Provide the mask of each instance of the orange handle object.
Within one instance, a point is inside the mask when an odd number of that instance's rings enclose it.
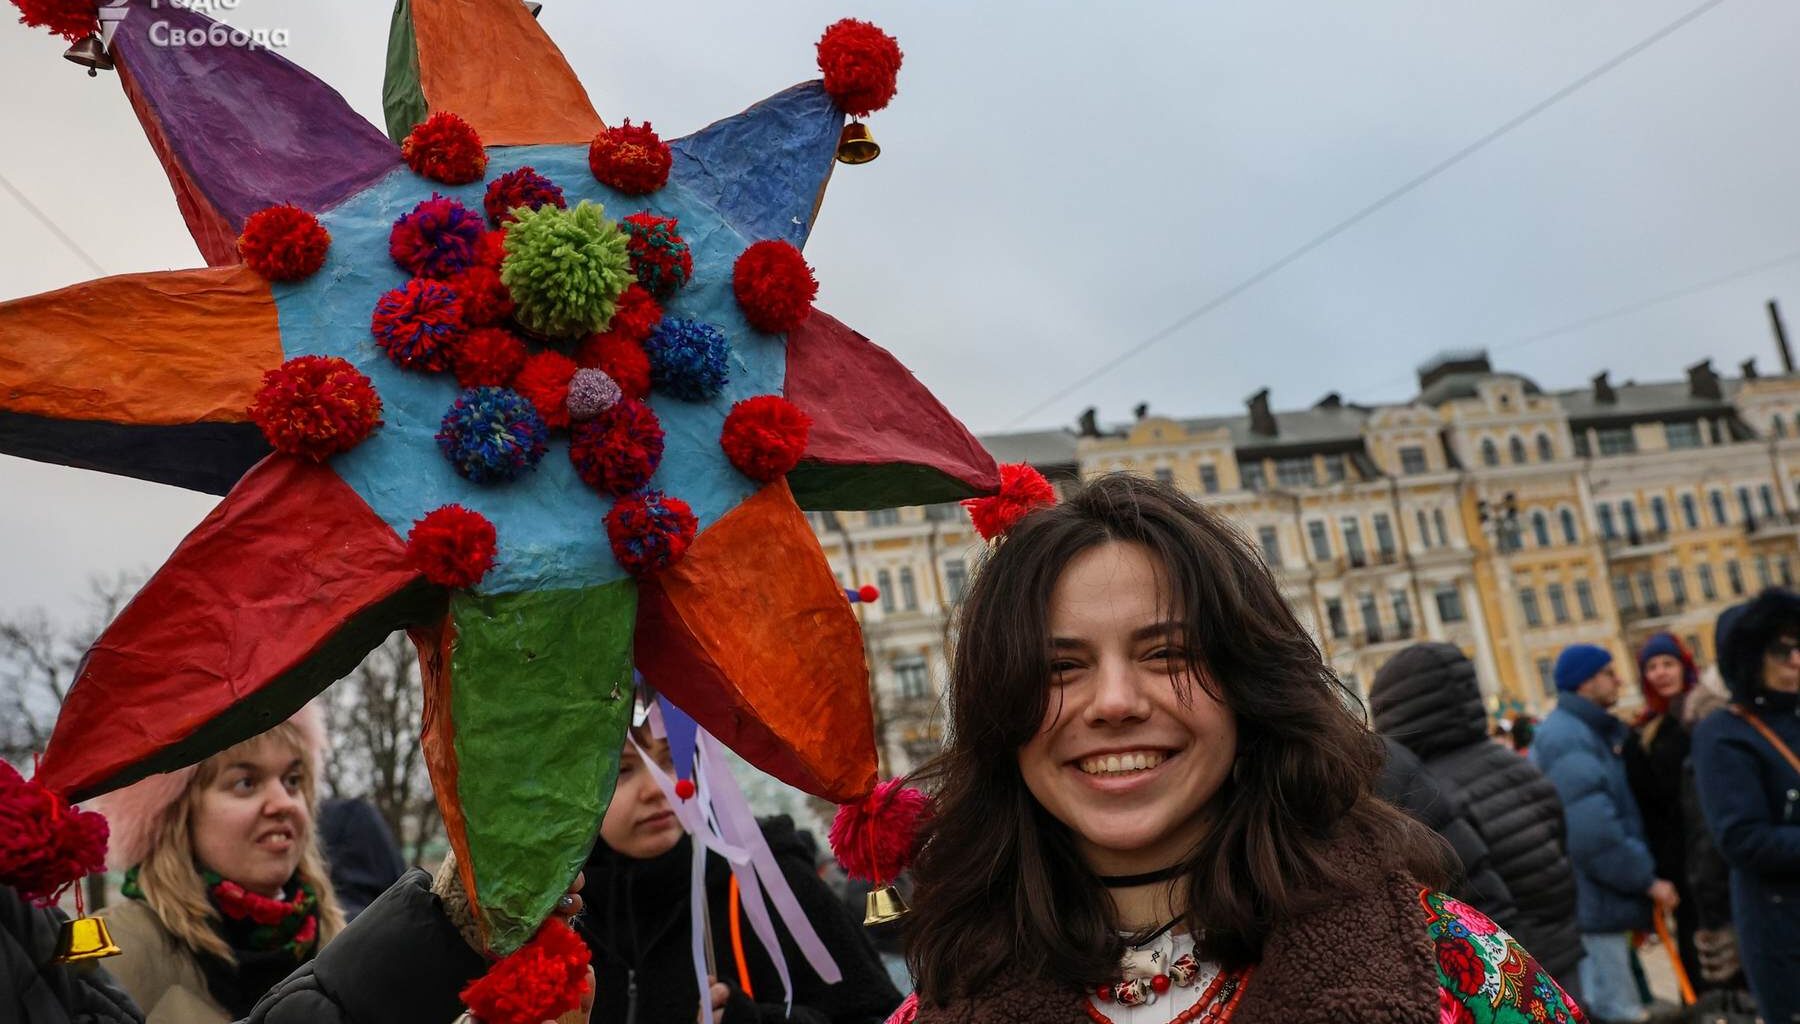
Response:
[[[1652,914],[1656,933],[1668,954],[1675,977],[1678,983],[1683,1005],[1693,1005],[1696,1001],[1696,995],[1681,960],[1678,946],[1672,939],[1663,913],[1659,908]]]

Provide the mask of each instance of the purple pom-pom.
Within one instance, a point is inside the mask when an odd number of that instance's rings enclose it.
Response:
[[[569,382],[566,404],[571,420],[576,421],[590,420],[616,405],[622,399],[622,391],[613,378],[602,370],[590,368],[584,368],[577,371]]]

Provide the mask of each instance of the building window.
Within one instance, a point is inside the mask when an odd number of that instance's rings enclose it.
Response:
[[[868,513],[867,522],[869,527],[881,527],[894,526],[900,524],[900,514],[898,509],[894,508],[873,509]]]
[[[1168,467],[1156,467],[1153,471],[1153,478],[1159,483],[1167,485],[1173,485],[1174,481],[1174,475],[1172,469]]]
[[[1762,509],[1766,518],[1773,519],[1777,517],[1777,511],[1773,491],[1770,485],[1764,484],[1759,487],[1759,496]]]
[[[1536,593],[1533,588],[1526,587],[1520,589],[1518,597],[1527,627],[1537,627],[1541,625],[1542,621]]]
[[[1276,527],[1265,525],[1258,528],[1258,536],[1263,555],[1267,564],[1273,567],[1279,567],[1282,562],[1278,531]]]
[[[1793,577],[1791,561],[1789,556],[1783,555],[1778,557],[1778,574],[1781,585],[1785,587],[1791,587],[1793,583]]]
[[[953,559],[945,562],[943,567],[945,588],[950,602],[954,603],[959,602],[967,583],[967,568],[964,559]]]
[[[1287,487],[1312,486],[1316,484],[1316,473],[1314,461],[1310,456],[1280,458],[1276,463],[1277,480],[1279,485]]]
[[[1729,521],[1724,496],[1722,491],[1715,490],[1710,492],[1709,498],[1715,525],[1726,525]]]
[[[877,572],[877,586],[880,592],[880,602],[884,612],[893,612],[896,606],[892,583],[892,577],[889,570],[883,569]]]
[[[1739,485],[1736,489],[1739,509],[1743,522],[1750,524],[1754,522],[1755,514],[1749,487]]]
[[[1598,618],[1598,611],[1594,600],[1591,586],[1586,579],[1575,581],[1574,587],[1577,603],[1582,619],[1591,621]]]
[[[1588,436],[1585,431],[1575,431],[1572,436],[1574,455],[1579,458],[1587,458],[1591,456],[1591,450]]]
[[[1619,503],[1621,522],[1627,540],[1634,544],[1640,541],[1639,525],[1635,505],[1631,500],[1627,499]]]
[[[1657,495],[1651,497],[1650,506],[1654,530],[1660,535],[1668,533],[1670,527],[1667,504],[1663,496]]]
[[[1655,614],[1658,609],[1658,603],[1653,575],[1649,570],[1638,572],[1636,579],[1639,596],[1641,604],[1647,613]]]
[[[1685,575],[1679,567],[1674,567],[1667,570],[1667,578],[1672,601],[1676,609],[1684,607],[1687,601],[1687,595]]]
[[[1440,621],[1447,623],[1461,622],[1466,619],[1460,592],[1453,586],[1447,586],[1435,591],[1435,601]]]
[[[1340,601],[1336,599],[1326,599],[1325,604],[1329,629],[1332,637],[1336,639],[1343,639],[1347,633],[1347,629],[1343,607]]]
[[[1622,611],[1631,611],[1636,609],[1636,600],[1628,578],[1623,575],[1615,575],[1611,580],[1614,593],[1615,604]]]
[[[1539,433],[1536,439],[1537,454],[1540,461],[1549,462],[1555,459],[1553,444],[1550,437],[1546,434]]]
[[[1600,454],[1606,456],[1635,453],[1636,449],[1635,438],[1630,426],[1601,428],[1596,431]]]
[[[1535,544],[1540,547],[1548,547],[1552,543],[1548,517],[1542,510],[1535,510],[1532,515],[1532,526]]]
[[[1559,516],[1563,539],[1565,544],[1573,545],[1579,542],[1579,532],[1575,516],[1571,509],[1565,508],[1560,511]]]
[[[1266,490],[1266,480],[1263,465],[1259,460],[1239,464],[1242,486],[1247,490],[1258,492]]]
[[[1323,521],[1315,520],[1307,524],[1308,535],[1312,548],[1314,560],[1320,562],[1330,561],[1332,554],[1329,533],[1326,525]]]
[[[1401,470],[1404,475],[1419,475],[1428,472],[1428,466],[1425,448],[1418,446],[1408,446],[1400,448],[1398,452],[1401,466]]]
[[[1701,594],[1704,601],[1711,602],[1717,600],[1717,593],[1716,584],[1712,567],[1709,563],[1703,563],[1697,567],[1697,573]]]
[[[1481,456],[1483,464],[1490,467],[1498,466],[1500,462],[1498,448],[1494,441],[1490,438],[1485,438],[1481,443]]]
[[[1771,574],[1771,568],[1768,556],[1759,554],[1756,558],[1756,572],[1760,588],[1769,588],[1773,583],[1773,578]]]
[[[1667,445],[1670,449],[1689,449],[1701,447],[1700,433],[1696,422],[1689,422],[1668,423],[1663,426]]]
[[[950,502],[930,505],[924,507],[925,520],[933,522],[952,522],[961,521],[964,515],[964,511],[958,502]]]
[[[1699,517],[1697,503],[1693,494],[1684,492],[1680,497],[1683,522],[1686,529],[1692,530],[1699,528]]]
[[[1509,442],[1509,453],[1514,464],[1522,464],[1528,462],[1526,447],[1522,439],[1514,435]]]
[[[1324,457],[1327,483],[1342,483],[1346,478],[1346,464],[1345,457],[1340,454],[1335,454]]]
[[[1570,621],[1569,613],[1564,589],[1561,583],[1553,583],[1546,586],[1546,595],[1550,608],[1553,620],[1559,624],[1564,624]]]
[[[1784,439],[1787,435],[1786,424],[1778,414],[1772,418],[1772,426],[1775,437]]]
[[[1202,491],[1207,494],[1217,494],[1220,489],[1219,479],[1216,467],[1210,463],[1200,464],[1198,468]]]
[[[1366,553],[1360,533],[1360,524],[1355,518],[1345,517],[1339,522],[1346,549],[1346,553],[1351,565],[1359,567],[1366,564]]]
[[[1430,549],[1432,545],[1428,520],[1424,509],[1417,509],[1416,514],[1416,519],[1421,546],[1426,549]]]
[[[1359,598],[1359,612],[1367,643],[1373,644],[1381,642],[1382,636],[1377,602],[1375,596],[1370,592],[1363,592]]]
[[[1544,696],[1554,696],[1557,692],[1554,682],[1553,665],[1551,659],[1539,658],[1535,663],[1540,679],[1540,683]]]
[[[1740,563],[1734,560],[1726,563],[1728,584],[1733,596],[1742,596],[1745,592],[1743,577]]]
[[[1599,504],[1596,508],[1601,534],[1604,540],[1614,540],[1617,535],[1611,506],[1606,504]]]
[[[913,570],[909,567],[899,569],[899,578],[902,606],[909,611],[916,611],[918,607],[918,601],[917,592]]]
[[[1395,589],[1390,591],[1390,602],[1399,634],[1402,639],[1410,638],[1413,631],[1413,617],[1409,599],[1406,591],[1402,589]]]
[[[925,660],[919,657],[895,660],[892,664],[897,696],[902,699],[921,699],[928,695],[928,675]]]
[[[1446,518],[1442,509],[1433,509],[1433,518],[1439,546],[1448,546]]]
[[[1390,519],[1385,513],[1375,513],[1373,517],[1373,525],[1376,537],[1378,551],[1385,556],[1393,556],[1396,551],[1395,539]]]

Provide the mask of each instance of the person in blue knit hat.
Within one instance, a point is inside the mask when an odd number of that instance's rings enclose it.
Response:
[[[1632,974],[1628,932],[1649,929],[1653,905],[1661,913],[1679,903],[1673,884],[1657,875],[1640,814],[1627,780],[1621,752],[1630,734],[1628,726],[1608,711],[1617,701],[1622,687],[1610,651],[1591,644],[1575,644],[1560,652],[1553,675],[1559,693],[1557,706],[1541,723],[1529,755],[1557,789],[1564,807],[1569,851],[1577,882],[1577,916],[1586,955],[1578,971],[1589,1019],[1599,1022],[1643,1022],[1649,1017]]]

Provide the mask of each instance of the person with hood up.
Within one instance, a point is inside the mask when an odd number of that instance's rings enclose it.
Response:
[[[586,868],[584,935],[593,953],[596,986],[591,1021],[607,1024],[651,1024],[692,1020],[699,1002],[694,964],[689,889],[694,846],[638,751],[648,753],[668,775],[674,772],[668,741],[637,725],[622,753],[616,786]],[[780,950],[766,950],[757,940],[740,904],[745,895],[724,859],[706,853],[706,903],[715,976],[709,991],[710,1018],[702,1024],[878,1024],[902,1001],[869,937],[815,872],[812,850],[785,815],[762,821],[765,838],[799,904],[843,974],[840,982],[829,984],[818,977],[780,923]],[[772,955],[786,958],[794,991],[784,992]]]
[[[405,873],[407,866],[392,832],[376,807],[367,799],[334,797],[322,801],[319,817],[319,831],[331,878],[347,921],[352,921],[361,911],[395,883]]]
[[[1460,900],[1476,908],[1497,922],[1515,915],[1514,899],[1507,885],[1492,868],[1490,850],[1471,818],[1467,801],[1451,795],[1413,752],[1389,736],[1382,736],[1387,758],[1376,783],[1376,794],[1438,834],[1447,843],[1455,859],[1449,891]]]
[[[1625,771],[1642,818],[1657,876],[1672,881],[1681,900],[1675,911],[1676,936],[1681,960],[1690,979],[1700,988],[1704,980],[1695,943],[1699,912],[1687,880],[1687,822],[1682,809],[1682,792],[1690,743],[1682,712],[1698,681],[1698,670],[1690,650],[1673,634],[1662,632],[1652,635],[1638,652],[1639,684],[1645,705],[1624,748]]]
[[[1451,800],[1466,804],[1466,817],[1487,848],[1488,863],[1506,889],[1513,907],[1489,910],[1495,921],[1517,938],[1578,1000],[1577,967],[1584,953],[1576,922],[1576,888],[1565,842],[1563,808],[1554,787],[1530,761],[1489,740],[1486,713],[1474,665],[1454,644],[1423,643],[1407,648],[1388,661],[1376,675],[1369,695],[1374,726],[1384,737],[1416,755]]]
[[[1553,675],[1559,694],[1557,706],[1540,726],[1529,755],[1555,786],[1563,802],[1578,893],[1578,921],[1587,955],[1581,965],[1581,986],[1590,1016],[1599,1021],[1641,1021],[1649,1019],[1633,973],[1629,931],[1650,929],[1652,906],[1670,909],[1680,900],[1672,883],[1657,875],[1639,812],[1624,771],[1622,748],[1629,735],[1628,726],[1608,711],[1617,701],[1621,686],[1610,652],[1590,644],[1574,644],[1564,650],[1557,659]]]
[[[1800,594],[1773,587],[1720,615],[1715,635],[1720,668],[1731,702],[1694,727],[1692,756],[1702,810],[1730,872],[1731,901],[1741,961],[1765,1023],[1789,1024],[1800,1019],[1800,759],[1794,752],[1800,745]]]

